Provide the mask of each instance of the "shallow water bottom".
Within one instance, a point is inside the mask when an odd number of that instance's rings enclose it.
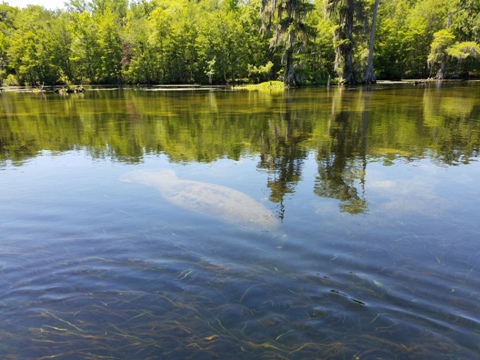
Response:
[[[201,214],[172,206],[149,188],[122,183],[118,178],[129,170],[123,165],[114,165],[105,173],[105,163],[92,164],[81,159],[66,172],[60,170],[70,159],[46,155],[19,170],[11,168],[3,172],[2,183],[13,191],[2,195],[2,219],[0,319],[1,357],[29,359],[118,359],[131,358],[154,359],[206,359],[230,357],[240,359],[262,358],[285,359],[468,359],[475,358],[478,353],[479,322],[476,311],[480,297],[478,253],[472,252],[480,228],[465,216],[446,221],[444,209],[469,212],[467,199],[459,206],[439,199],[428,213],[421,209],[411,215],[419,196],[395,196],[384,192],[389,186],[388,172],[377,173],[373,162],[369,213],[355,216],[331,210],[335,203],[312,198],[309,186],[299,186],[295,195],[286,203],[291,211],[277,231],[256,231],[233,227]],[[424,167],[410,167],[418,179],[425,176]],[[237,164],[238,175],[256,161]],[[163,159],[151,158],[148,165],[166,165]],[[185,177],[192,170],[176,168]],[[401,180],[397,180],[397,191],[402,192]],[[36,188],[30,187],[32,177],[36,179]],[[194,168],[192,172],[211,171]]]

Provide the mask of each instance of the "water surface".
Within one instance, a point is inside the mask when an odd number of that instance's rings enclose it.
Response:
[[[167,359],[258,358],[291,359],[473,359],[480,353],[480,252],[479,197],[480,86],[473,82],[439,86],[381,85],[367,89],[304,89],[279,92],[204,91],[150,92],[139,90],[90,91],[73,96],[5,92],[0,95],[0,358],[32,359]],[[197,210],[206,203],[233,206],[226,194],[238,193],[254,202],[238,208],[274,215],[274,226],[249,226],[217,216],[213,210]],[[187,185],[176,191],[120,181],[131,173],[142,174],[143,169],[167,169]],[[182,203],[172,201],[183,190]],[[211,191],[202,199],[198,189]]]

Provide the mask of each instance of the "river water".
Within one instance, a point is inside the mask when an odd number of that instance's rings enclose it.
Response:
[[[480,354],[480,235],[479,208],[480,84],[467,82],[436,85],[382,84],[369,88],[324,88],[277,91],[125,89],[90,89],[84,94],[22,93],[2,92],[0,100],[0,359],[13,359],[474,359]]]

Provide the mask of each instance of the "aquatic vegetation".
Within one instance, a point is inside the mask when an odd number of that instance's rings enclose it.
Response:
[[[373,357],[395,358],[395,354],[410,354],[409,358],[428,358],[442,351],[444,355],[461,353],[461,349],[446,337],[434,332],[422,332],[422,346],[401,340],[404,333],[414,330],[405,326],[393,313],[375,314],[374,310],[363,307],[369,315],[351,318],[341,302],[336,306],[332,302],[335,294],[348,301],[348,295],[338,291],[326,291],[334,283],[326,278],[300,277],[285,290],[272,281],[279,274],[263,268],[242,270],[243,276],[235,269],[201,260],[192,261],[186,260],[193,254],[177,253],[177,263],[183,266],[170,267],[164,263],[160,268],[148,262],[131,260],[121,261],[98,257],[83,264],[79,263],[74,266],[86,269],[92,267],[115,270],[125,268],[150,278],[152,272],[164,286],[138,290],[114,290],[111,285],[100,291],[65,295],[61,303],[37,299],[20,305],[16,312],[26,311],[26,319],[20,324],[15,321],[16,317],[2,319],[0,335],[2,358],[19,357],[26,359],[62,359],[72,357],[103,359],[137,358],[152,359],[167,357],[173,359],[213,358],[226,353],[237,359],[262,358],[289,359],[320,358],[325,359],[369,359]],[[92,272],[88,276],[92,281],[113,282],[106,273]],[[28,334],[28,338],[18,339],[18,333]],[[340,341],[340,332],[346,335],[345,341]],[[378,287],[379,282],[375,280],[370,286]],[[204,291],[189,291],[190,286]],[[252,303],[248,302],[251,295],[256,300]],[[287,314],[294,311],[294,318]]]
[[[269,82],[265,82],[258,84],[253,84],[238,86],[235,88],[238,89],[252,90],[261,91],[284,91],[287,87],[283,82],[279,81],[267,81]]]

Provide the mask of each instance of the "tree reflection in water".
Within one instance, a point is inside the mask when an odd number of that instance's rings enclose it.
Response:
[[[331,139],[329,147],[320,147],[317,152],[318,175],[315,182],[314,191],[316,195],[341,201],[339,206],[341,211],[353,214],[364,213],[367,209],[367,202],[364,198],[366,166],[366,157],[368,118],[370,94],[368,91],[358,93],[357,101],[363,106],[363,114],[361,123],[354,118],[350,119],[353,110],[349,108],[349,102],[344,103],[344,89],[339,88],[334,94],[329,132]]]

